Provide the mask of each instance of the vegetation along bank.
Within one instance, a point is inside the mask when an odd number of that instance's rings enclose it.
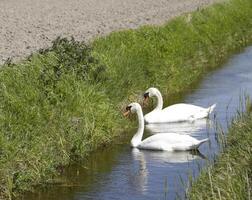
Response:
[[[162,26],[147,26],[134,30],[129,30],[112,33],[106,37],[97,39],[88,45],[74,40],[60,39],[55,40],[51,48],[35,53],[22,62],[15,64],[7,63],[0,68],[0,198],[10,198],[22,191],[31,189],[35,185],[52,182],[54,177],[59,174],[58,169],[71,162],[85,158],[90,152],[111,142],[120,135],[121,131],[129,122],[122,117],[120,110],[129,101],[135,101],[138,95],[151,86],[157,87],[169,97],[186,90],[190,85],[199,80],[207,70],[217,67],[232,53],[247,45],[252,39],[252,2],[248,0],[231,0],[224,3],[212,6],[177,18]]]
[[[219,156],[216,162],[212,165],[202,171],[200,176],[196,180],[193,184],[191,189],[188,195],[190,199],[209,199],[228,200],[233,199],[240,200],[251,199],[252,191],[252,123],[252,109],[251,105],[247,113],[241,114],[234,119],[230,128],[227,138],[225,147],[223,151]]]

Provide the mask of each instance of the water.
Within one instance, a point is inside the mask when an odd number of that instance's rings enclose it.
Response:
[[[185,123],[165,124],[161,126],[153,125],[146,126],[146,135],[154,134],[158,132],[176,132],[182,134],[188,134],[199,139],[209,137],[211,142],[203,144],[200,148],[198,152],[160,152],[132,149],[129,146],[130,138],[121,143],[101,151],[94,153],[85,164],[81,164],[67,168],[62,177],[65,183],[51,186],[45,189],[39,189],[33,194],[26,194],[23,199],[32,200],[113,200],[124,200],[137,199],[141,200],[166,199],[185,198],[185,193],[188,183],[188,177],[196,177],[203,166],[210,161],[214,159],[219,150],[218,146],[216,130],[221,128],[226,133],[228,124],[241,104],[240,101],[246,94],[252,97],[252,47],[248,47],[245,51],[238,55],[233,56],[221,69],[209,73],[199,86],[191,89],[191,93],[185,98],[184,102],[206,107],[214,103],[218,103],[214,114],[211,114],[210,119],[206,119]]]

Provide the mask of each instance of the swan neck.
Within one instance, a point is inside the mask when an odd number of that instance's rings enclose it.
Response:
[[[156,110],[162,110],[163,106],[163,99],[161,94],[158,90],[156,93],[157,101],[157,105],[155,109]]]
[[[136,133],[133,137],[131,141],[131,143],[132,147],[136,147],[141,143],[144,131],[144,119],[142,110],[141,109],[137,111],[138,123],[138,129]]]

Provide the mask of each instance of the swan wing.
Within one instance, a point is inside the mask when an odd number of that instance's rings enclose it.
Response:
[[[183,115],[188,115],[193,113],[198,112],[206,111],[206,109],[202,107],[189,104],[185,104],[181,103],[179,104],[175,104],[167,107],[162,110],[163,113],[171,113],[175,114],[177,113]]]
[[[189,104],[185,104],[181,103],[182,104],[175,104],[165,108],[162,110],[155,110],[145,115],[144,118],[146,123],[156,123],[175,122],[188,121],[192,121],[196,119],[199,119],[207,117],[209,113],[211,113],[214,108],[215,108],[215,104],[211,106],[208,108],[204,108],[202,107]]]
[[[155,110],[145,115],[144,118],[146,123],[159,123],[174,122],[178,122],[191,120],[191,117],[193,120],[193,113],[191,110],[187,109],[184,108],[184,106],[180,106],[176,104],[168,107],[162,110]]]
[[[182,104],[177,104],[167,107],[161,111],[161,115],[159,115],[163,118],[168,118],[171,122],[173,118],[173,121],[182,121],[193,120],[207,117],[208,113],[208,109],[202,107],[189,104],[184,104],[180,103]]]
[[[141,142],[138,147],[140,148],[154,150],[165,150],[170,151],[183,150],[187,150],[194,149],[199,146],[200,141],[188,135],[184,135],[173,133],[161,133],[149,137]]]

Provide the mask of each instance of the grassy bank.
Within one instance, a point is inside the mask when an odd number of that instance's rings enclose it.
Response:
[[[56,40],[52,48],[32,56],[26,61],[20,64],[7,64],[0,69],[0,157],[0,190],[1,196],[11,199],[14,193],[24,190],[29,190],[32,185],[50,181],[62,166],[66,165],[72,160],[80,159],[86,157],[89,152],[102,145],[106,145],[117,133],[116,129],[120,121],[120,114],[110,102],[109,98],[104,93],[99,91],[99,84],[92,84],[100,75],[96,73],[102,66],[92,57],[90,48],[83,44],[63,39],[64,40]]]
[[[189,199],[211,199],[228,200],[232,199],[243,200],[252,198],[252,110],[249,112],[240,116],[234,120],[231,127],[230,127],[226,146],[223,151],[219,156],[215,164],[210,166],[202,171],[200,176],[193,184],[191,189],[189,193]]]
[[[108,81],[106,83],[107,93],[118,102],[122,101],[125,97],[129,97],[137,91],[141,91],[153,85],[161,89],[161,91],[169,96],[185,90],[194,82],[200,79],[203,74],[208,70],[217,66],[221,63],[232,53],[252,41],[252,22],[251,17],[252,3],[248,0],[231,0],[224,4],[217,5],[192,13],[179,17],[163,26],[146,26],[138,29],[112,33],[107,37],[98,39],[93,43],[94,49],[94,55],[98,57],[100,61],[107,66]]]
[[[113,33],[106,37],[98,39],[88,46],[79,42],[63,40],[56,40],[51,48],[30,56],[27,60],[17,64],[6,63],[0,70],[0,196],[11,199],[13,195],[21,191],[30,189],[34,185],[51,181],[61,167],[74,160],[85,158],[89,152],[109,143],[120,133],[119,129],[125,126],[127,120],[123,120],[118,109],[128,101],[136,100],[137,94],[141,93],[150,86],[159,87],[164,94],[171,96],[185,90],[192,84],[200,79],[206,71],[217,66],[226,59],[229,55],[252,41],[252,2],[248,0],[232,0],[227,3],[210,7],[175,19],[162,26],[148,26],[137,29]]]

